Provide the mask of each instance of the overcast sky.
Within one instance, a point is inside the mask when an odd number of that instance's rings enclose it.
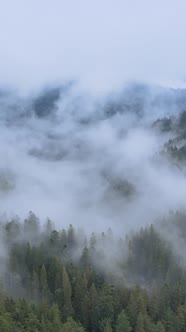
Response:
[[[26,89],[35,88],[43,84],[70,79],[75,79],[79,81],[82,87],[96,93],[115,89],[128,80],[139,80],[155,82],[165,85],[184,85],[186,81],[186,1],[182,0],[158,0],[154,1],[144,0],[55,0],[0,0],[0,84],[12,84],[17,87]]]

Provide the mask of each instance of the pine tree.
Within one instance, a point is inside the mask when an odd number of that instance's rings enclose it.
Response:
[[[61,317],[59,309],[57,305],[58,304],[53,304],[50,311],[51,311],[51,318],[52,324],[54,331],[54,332],[58,331],[56,332],[62,332],[62,325],[60,315]]]
[[[155,327],[155,330],[153,331],[158,332],[165,332],[165,330],[164,326],[161,321],[158,321]]]
[[[39,281],[37,273],[34,270],[32,278],[32,296],[33,300],[37,302],[39,299]]]
[[[94,284],[92,284],[90,290],[89,294],[90,300],[90,330],[94,332],[97,332],[98,330],[98,311],[99,298],[98,293]]]
[[[67,243],[70,249],[70,250],[74,249],[76,245],[75,232],[75,231],[72,225],[70,224],[68,229],[67,236]]]
[[[47,280],[47,275],[45,267],[45,265],[42,265],[40,275],[40,286],[42,298],[43,300],[47,300],[49,295],[49,292]]]
[[[63,313],[63,319],[67,319],[67,317],[71,316],[73,312],[72,303],[71,304],[72,291],[71,284],[69,279],[68,274],[65,267],[63,267],[63,296],[64,300]]]
[[[158,300],[156,294],[153,294],[153,295],[150,302],[149,308],[151,317],[152,317],[152,319],[156,321],[158,315],[159,307]]]
[[[86,246],[83,250],[82,254],[80,258],[80,265],[82,268],[84,270],[88,269],[90,266],[90,255],[89,250]]]
[[[103,332],[112,332],[113,331],[111,323],[111,320],[109,319],[107,319],[105,323],[104,321],[104,325]]]
[[[65,332],[85,332],[85,331],[82,325],[76,322],[71,318],[73,317],[70,317],[66,320],[68,321],[64,324],[63,325],[62,331]]]
[[[131,293],[130,294],[129,300],[127,308],[127,312],[131,326],[132,326],[133,329],[136,323],[139,312],[139,304],[138,300],[139,296],[139,288],[135,287],[137,288],[132,289]]]
[[[132,328],[131,327],[127,316],[124,310],[122,310],[118,316],[116,323],[116,332],[131,332]]]
[[[112,287],[108,285],[104,285],[104,286],[100,294],[99,299],[98,307],[99,317],[100,315],[99,319],[100,321],[104,319],[104,320],[108,319],[108,318],[112,320],[114,316],[113,295],[112,297]]]
[[[138,317],[137,318],[135,330],[135,332],[147,332],[145,331],[144,322],[144,317],[142,313],[139,313]]]

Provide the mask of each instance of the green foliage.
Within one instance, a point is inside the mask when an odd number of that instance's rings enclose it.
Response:
[[[118,316],[116,324],[116,332],[123,332],[123,331],[127,332],[131,332],[132,328],[131,327],[127,316],[125,312],[124,311],[123,309],[120,314]]]
[[[63,327],[62,331],[65,332],[83,332],[85,331],[81,324],[75,322],[72,318],[73,317],[69,317],[67,320],[67,321],[63,326]]]
[[[93,233],[88,241],[83,241],[83,235],[78,235],[72,225],[67,230],[57,231],[52,228],[52,222],[48,222],[41,232],[38,218],[31,212],[23,225],[17,220],[6,223],[3,228],[9,255],[7,264],[8,270],[1,277],[3,290],[0,294],[0,331],[5,332],[57,332],[151,332],[186,332],[186,271],[174,254],[169,244],[164,240],[153,226],[145,228],[125,239],[118,239],[118,259],[111,268],[111,274],[107,266],[106,259],[109,254],[103,249],[116,243],[111,231],[97,235]],[[177,214],[176,222],[172,218],[172,224],[183,230],[181,235],[185,238],[183,216]],[[128,256],[122,251],[128,247]],[[21,233],[26,237],[20,242]],[[29,241],[28,234],[31,236]]]

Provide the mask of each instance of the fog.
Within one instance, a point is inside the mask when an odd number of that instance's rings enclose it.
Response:
[[[23,219],[31,209],[43,222],[49,216],[58,227],[64,227],[71,223],[78,227],[82,227],[89,231],[97,231],[104,230],[110,227],[116,231],[125,233],[129,230],[153,222],[158,218],[166,216],[172,210],[176,210],[185,207],[186,184],[184,163],[177,160],[162,151],[169,140],[178,136],[178,128],[164,131],[156,125],[156,120],[165,118],[179,118],[186,104],[186,90],[181,90],[160,88],[155,86],[132,84],[127,86],[119,93],[97,98],[80,93],[76,85],[67,83],[62,86],[49,87],[25,97],[18,96],[15,92],[2,90],[0,99],[1,111],[0,126],[1,134],[0,155],[0,209],[2,218],[18,215]]]
[[[186,75],[185,66],[186,48],[184,42],[186,24],[184,15],[186,8],[185,1],[181,0],[176,3],[168,1],[152,3],[145,1],[106,1],[90,3],[81,0],[76,3],[72,1],[29,1],[17,0],[13,2],[1,0],[0,23],[0,83],[1,87],[0,100],[0,205],[1,216],[10,218],[17,214],[23,219],[31,209],[38,215],[42,222],[49,216],[58,226],[71,224],[85,227],[91,231],[112,227],[120,232],[152,222],[161,216],[165,216],[172,210],[184,208],[186,190],[184,162],[177,159],[173,154],[170,139],[177,139],[181,145],[179,128],[176,124],[186,105],[185,79]],[[171,130],[162,130],[161,123],[155,121],[167,117],[168,124],[175,117]]]

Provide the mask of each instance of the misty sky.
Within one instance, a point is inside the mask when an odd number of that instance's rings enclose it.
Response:
[[[186,48],[185,39],[186,23],[185,19],[186,7],[186,0],[169,1],[121,0],[109,1],[67,0],[0,0],[0,86],[11,87],[24,92],[22,97],[15,92],[0,93],[0,214],[25,216],[29,210],[34,211],[42,220],[49,216],[58,223],[99,226],[116,224],[125,225],[139,225],[150,222],[169,211],[185,207],[186,187],[186,169],[161,153],[169,139],[181,134],[173,128],[169,133],[156,131],[153,120],[172,115],[177,116],[186,109],[186,90],[168,89],[163,86],[180,87],[186,86]],[[60,82],[63,87],[59,91],[54,89]],[[48,84],[51,88],[42,92],[42,87]],[[72,80],[77,83],[71,86],[65,83]],[[139,84],[124,84],[136,80]],[[186,141],[180,143],[186,150]],[[144,85],[140,83],[157,83]]]
[[[185,85],[186,77],[186,68],[185,64],[186,54],[185,36],[186,28],[185,14],[186,10],[186,0],[180,0],[149,1],[145,0],[105,0],[99,1],[73,0],[0,0],[0,84],[9,84],[27,90],[48,83],[70,79],[78,80],[83,88],[95,93],[108,91],[119,87],[128,80],[142,80],[156,82],[165,85]]]

